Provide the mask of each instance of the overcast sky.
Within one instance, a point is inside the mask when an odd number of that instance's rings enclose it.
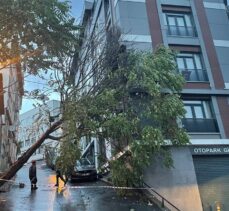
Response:
[[[43,81],[42,79],[32,76],[29,76],[25,77],[25,84],[24,86],[25,90],[31,91],[35,89],[48,90],[48,88],[46,84],[46,81]],[[71,0],[72,2],[71,7],[72,5],[72,12],[71,10],[72,16],[76,18],[77,22],[79,22],[82,14],[83,4],[84,0]],[[23,113],[29,110],[34,108],[33,105],[34,103],[35,105],[36,101],[32,99],[23,99],[22,108],[20,112],[21,113]],[[50,97],[50,99],[58,99],[58,96],[54,94],[53,93]]]

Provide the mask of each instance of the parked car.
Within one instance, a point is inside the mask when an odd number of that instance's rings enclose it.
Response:
[[[81,158],[81,159],[76,161],[76,164],[73,171],[72,172],[70,177],[71,181],[77,181],[96,180],[98,176],[97,173],[96,169],[94,164],[93,164],[86,158]]]

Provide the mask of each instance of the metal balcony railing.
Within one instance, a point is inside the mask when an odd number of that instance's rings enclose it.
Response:
[[[166,25],[167,33],[167,35],[172,36],[177,36],[192,37],[197,37],[197,35],[196,31],[194,27],[180,26],[178,26]]]
[[[184,128],[189,132],[207,133],[210,133],[219,132],[218,126],[216,120],[217,119],[199,119],[189,118],[185,118],[181,120]]]
[[[206,70],[202,69],[180,69],[180,67],[178,71],[182,74],[186,81],[208,81],[208,78]]]

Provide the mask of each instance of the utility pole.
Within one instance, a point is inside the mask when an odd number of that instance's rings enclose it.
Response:
[[[0,115],[4,114],[4,97],[3,82],[3,76],[0,72]]]

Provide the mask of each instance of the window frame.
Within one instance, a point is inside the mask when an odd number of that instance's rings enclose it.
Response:
[[[183,12],[167,11],[163,11],[163,14],[166,27],[167,25],[168,35],[171,36],[176,36],[193,37],[197,37],[197,31],[196,33],[195,23],[191,12]],[[170,25],[169,22],[169,17],[174,17],[175,21],[175,25]],[[180,26],[179,27],[178,18],[182,18],[184,23],[184,26]],[[183,34],[179,31],[181,30],[180,27],[184,27],[186,35],[181,35]],[[171,31],[171,27],[176,27],[176,34],[173,34]],[[187,21],[185,16],[187,16],[189,17],[191,26],[188,26]],[[192,29],[192,32],[190,36],[189,28]]]
[[[191,108],[192,116],[191,120],[192,119],[215,119],[214,113],[212,108],[211,101],[207,100],[200,100],[196,101],[188,100],[183,100],[184,106],[184,107],[187,106]],[[203,118],[198,118],[196,114],[195,107],[201,107],[202,115],[203,113]],[[186,111],[187,113],[187,110]]]
[[[206,119],[206,116],[204,108],[202,104],[203,103],[199,104],[185,104],[186,107],[190,107],[191,109],[192,119]],[[196,107],[200,107],[202,112],[203,118],[198,117],[195,109]]]
[[[201,82],[203,81],[204,82],[208,81],[208,77],[204,63],[203,58],[201,53],[193,52],[184,52],[180,51],[176,56],[176,61],[178,70],[182,75],[182,72],[187,70],[188,71],[194,71],[196,78],[196,80],[189,80],[185,77],[186,80],[190,82],[196,81]],[[194,68],[192,69],[189,68],[187,63],[187,59],[192,59],[193,64],[192,62]],[[182,59],[183,61],[184,67],[183,69],[179,68],[179,64],[178,59]],[[198,68],[197,61],[196,57],[198,57],[200,65],[200,68]],[[200,70],[202,71],[203,80],[202,81],[201,76],[199,72]]]

